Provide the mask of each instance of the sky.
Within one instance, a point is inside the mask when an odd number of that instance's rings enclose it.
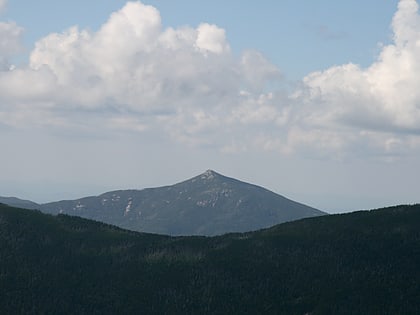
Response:
[[[49,1],[0,0],[0,192],[1,196],[14,196],[39,202],[44,202],[95,195],[114,189],[143,188],[173,184],[212,169],[222,174],[259,185],[292,199],[331,213],[374,208],[404,203],[420,202],[417,179],[420,168],[420,28],[419,6],[416,0],[294,1],[188,1]]]

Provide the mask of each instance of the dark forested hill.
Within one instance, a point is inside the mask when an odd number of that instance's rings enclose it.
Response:
[[[260,187],[239,181],[209,170],[204,173],[189,180],[170,186],[137,190],[125,190],[109,192],[98,196],[88,197],[76,200],[56,202],[40,205],[39,209],[44,212],[55,214],[61,213],[74,215],[107,223],[135,231],[174,235],[218,235],[231,232],[245,232],[270,227],[277,224],[302,218],[324,215],[321,211],[293,201]]]
[[[420,314],[420,206],[404,206],[347,214],[316,217],[283,224],[261,231],[243,234],[232,234],[216,237],[173,237],[131,232],[101,223],[64,215],[52,216],[31,210],[23,210],[0,205],[0,309],[2,314],[300,314]]]

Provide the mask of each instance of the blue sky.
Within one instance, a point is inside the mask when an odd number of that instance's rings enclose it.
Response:
[[[0,6],[0,146],[7,149],[0,158],[0,195],[12,195],[41,202],[97,194],[111,189],[140,188],[170,184],[193,176],[210,168],[230,176],[261,185],[288,197],[326,211],[337,212],[419,201],[416,184],[420,153],[420,97],[417,86],[420,74],[420,54],[416,43],[420,40],[420,26],[417,1],[317,1],[152,1],[136,2],[92,0],[85,2],[2,0]]]

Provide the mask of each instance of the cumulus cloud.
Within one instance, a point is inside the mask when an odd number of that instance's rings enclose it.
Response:
[[[205,52],[206,51],[217,54],[221,54],[225,52],[229,52],[230,48],[226,40],[225,30],[219,28],[215,25],[211,25],[206,23],[204,23],[199,26],[197,30],[197,34],[196,45],[198,49]]]
[[[170,112],[180,107],[195,104],[198,99],[216,98],[221,95],[231,93],[232,85],[239,76],[232,62],[225,36],[225,31],[213,25],[203,24],[196,29],[188,28],[162,30],[160,13],[153,7],[144,5],[139,2],[129,2],[120,11],[113,13],[107,22],[96,32],[90,32],[73,27],[60,34],[52,34],[37,42],[35,48],[30,57],[30,69],[37,71],[46,66],[56,78],[56,86],[52,89],[61,91],[54,95],[56,106],[69,106],[69,103],[86,108],[114,107],[119,110],[129,110],[137,112]]]
[[[237,54],[232,54],[225,30],[213,24],[202,23],[196,27],[163,28],[160,14],[156,8],[137,2],[128,2],[121,10],[114,12],[98,30],[92,31],[72,27],[60,33],[53,33],[39,40],[31,53],[28,66],[0,72],[0,123],[11,125],[15,127],[32,125],[91,130],[95,132],[106,130],[164,135],[187,145],[209,145],[226,152],[250,150],[274,150],[287,154],[299,151],[311,155],[328,156],[370,151],[383,154],[393,154],[406,148],[414,148],[420,145],[420,90],[417,86],[420,81],[420,26],[417,1],[413,0],[401,0],[392,22],[393,42],[383,47],[377,59],[371,66],[364,68],[351,63],[308,74],[291,94],[283,91],[277,86],[281,79],[280,71],[259,52],[250,50]],[[21,29],[13,24],[0,24],[0,52],[4,66],[10,56],[17,51]]]
[[[352,63],[333,67],[323,71],[312,73],[304,78],[302,88],[298,89],[292,98],[297,105],[298,109],[294,114],[299,123],[298,135],[296,139],[296,125],[290,133],[291,143],[296,146],[302,141],[304,146],[321,144],[325,141],[331,143],[332,147],[345,146],[353,148],[352,144],[360,145],[364,143],[369,143],[368,147],[377,146],[385,150],[399,149],[398,143],[404,143],[420,134],[420,91],[417,86],[420,79],[420,18],[418,12],[418,3],[414,0],[401,0],[392,22],[393,42],[383,47],[377,59],[371,66],[364,68]],[[312,139],[305,142],[301,139]]]
[[[74,26],[60,33],[53,33],[38,41],[30,55],[28,67],[6,72],[0,75],[0,98],[9,104],[8,108],[3,107],[3,111],[12,114],[18,109],[24,110],[38,108],[49,111],[57,117],[57,121],[62,121],[64,113],[71,111],[84,111],[87,115],[100,112],[113,113],[107,126],[120,126],[126,121],[129,129],[141,131],[158,126],[172,137],[191,143],[212,142],[211,140],[195,139],[202,135],[208,138],[211,129],[229,121],[232,112],[237,112],[237,108],[262,93],[268,81],[278,80],[280,72],[258,52],[244,52],[239,59],[233,56],[224,30],[212,24],[203,23],[195,27],[184,27],[163,29],[159,12],[153,7],[137,2],[128,2],[122,9],[116,12],[96,31],[81,30]],[[141,120],[139,127],[134,127],[135,122]],[[253,94],[248,97],[244,97],[246,91]]]

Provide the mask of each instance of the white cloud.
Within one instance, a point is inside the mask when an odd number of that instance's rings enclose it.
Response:
[[[126,121],[129,129],[139,131],[152,128],[165,132],[177,139],[187,139],[191,143],[212,143],[214,139],[210,139],[213,129],[228,121],[232,122],[232,112],[238,112],[243,104],[251,108],[250,102],[262,94],[267,82],[278,79],[278,70],[257,52],[246,52],[238,59],[231,54],[224,30],[214,25],[203,23],[196,28],[188,27],[162,29],[160,14],[156,9],[138,2],[128,2],[122,9],[112,14],[106,23],[96,32],[71,27],[61,33],[53,33],[38,41],[31,53],[28,67],[6,72],[0,76],[0,98],[10,104],[3,106],[3,113],[31,109],[47,110],[61,122],[72,111],[83,111],[87,115],[102,112],[112,112],[115,116],[107,127],[121,129],[121,124]],[[273,111],[273,104],[266,110],[262,101],[258,100],[259,112]],[[247,90],[251,93],[245,97],[240,93]],[[208,139],[199,139],[201,134]],[[139,127],[133,125],[140,120]],[[127,120],[127,114],[133,117]]]
[[[82,30],[74,26],[61,33],[53,33],[38,41],[31,54],[28,66],[0,73],[0,123],[16,127],[33,126],[90,130],[94,132],[114,131],[159,134],[185,144],[212,146],[225,152],[235,152],[247,150],[274,150],[287,154],[299,151],[310,156],[337,157],[348,154],[372,152],[379,154],[392,155],[406,148],[417,148],[420,144],[420,90],[417,86],[420,81],[420,26],[417,1],[401,0],[392,22],[394,37],[393,43],[384,47],[374,63],[366,69],[351,63],[308,74],[290,96],[279,90],[280,71],[259,52],[246,50],[237,57],[232,52],[224,30],[215,25],[203,23],[195,27],[163,28],[159,12],[154,8],[138,2],[129,2],[120,10],[116,12],[96,31]],[[14,24],[0,24],[0,37],[6,44],[0,44],[0,55],[6,60],[17,51],[22,30]]]
[[[109,106],[136,111],[172,111],[180,106],[195,104],[198,98],[207,99],[212,95],[217,98],[219,94],[233,93],[229,89],[236,80],[237,74],[232,63],[223,30],[213,25],[203,24],[196,29],[188,28],[162,30],[159,12],[155,8],[136,2],[129,2],[120,11],[113,13],[107,22],[96,32],[90,32],[73,27],[60,34],[51,34],[37,42],[30,58],[30,69],[37,70],[44,66],[48,67],[56,77],[56,88],[60,90],[59,95],[55,95],[57,106],[68,106],[69,102],[78,106],[92,108]]]
[[[242,54],[241,61],[241,73],[244,79],[247,84],[247,89],[251,89],[255,92],[259,91],[263,89],[267,83],[280,79],[280,74],[279,69],[268,61],[261,53],[252,51],[246,51]]]
[[[217,54],[221,54],[230,51],[230,48],[226,40],[225,30],[219,28],[215,25],[211,25],[206,23],[202,23],[197,29],[197,34],[196,45],[198,49],[205,52],[206,51]]]
[[[393,144],[409,143],[409,138],[415,137],[420,134],[420,90],[417,85],[420,80],[420,18],[418,12],[418,3],[414,0],[401,0],[392,22],[393,36],[393,43],[383,47],[376,61],[370,66],[364,69],[354,64],[347,64],[333,67],[323,71],[312,73],[305,77],[303,81],[303,86],[294,96],[294,101],[299,104],[299,109],[295,113],[296,118],[306,131],[301,131],[298,139],[292,139],[291,144],[297,146],[301,138],[310,139],[304,146],[318,145],[326,140],[331,143],[331,148],[346,146],[355,147],[360,146],[366,141],[371,142],[368,148],[376,147],[388,152],[393,151],[391,148],[400,149],[400,145]],[[333,139],[328,141],[329,135],[333,135]],[[335,139],[338,134],[339,138]]]

